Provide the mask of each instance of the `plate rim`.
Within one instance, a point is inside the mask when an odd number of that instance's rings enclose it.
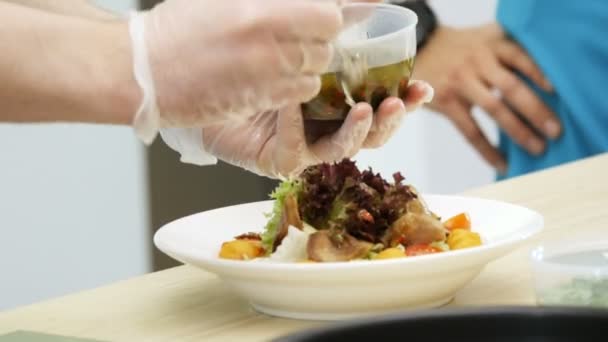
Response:
[[[421,193],[423,200],[430,197],[437,198],[447,198],[451,200],[466,199],[511,206],[528,212],[531,216],[530,222],[526,223],[527,228],[516,231],[512,236],[499,241],[472,248],[419,256],[415,258],[405,258],[368,261],[369,260],[360,260],[344,262],[310,263],[278,262],[246,262],[235,260],[221,259],[217,257],[197,256],[193,254],[180,252],[175,249],[166,241],[162,241],[161,236],[172,226],[197,216],[240,206],[270,204],[274,200],[255,201],[216,208],[188,215],[169,222],[162,226],[155,232],[153,239],[155,246],[164,253],[179,261],[189,264],[181,259],[194,259],[199,263],[203,263],[207,266],[219,267],[228,271],[235,271],[254,268],[260,271],[288,271],[296,269],[300,271],[313,270],[343,270],[376,267],[382,265],[417,265],[429,263],[447,258],[463,257],[479,254],[490,253],[498,249],[520,244],[537,236],[543,231],[545,222],[544,217],[538,212],[524,206],[504,201],[464,195],[453,195]],[[507,252],[501,255],[511,253]]]

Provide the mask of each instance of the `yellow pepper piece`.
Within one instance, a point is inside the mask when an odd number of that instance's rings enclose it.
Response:
[[[481,238],[479,234],[465,229],[453,229],[448,236],[447,243],[452,251],[453,250],[468,248],[479,246],[482,244]]]
[[[381,259],[388,259],[406,257],[406,255],[404,251],[398,248],[387,248],[379,253],[373,258],[374,260]]]
[[[262,255],[263,253],[263,249],[260,241],[254,240],[235,240],[223,243],[218,257],[225,259],[242,260],[248,260],[253,259]]]

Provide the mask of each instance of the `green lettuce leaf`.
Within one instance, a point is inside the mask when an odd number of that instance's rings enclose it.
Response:
[[[271,255],[278,228],[281,217],[285,199],[288,194],[294,194],[298,199],[302,190],[301,182],[297,180],[288,180],[283,182],[271,193],[270,197],[275,200],[272,212],[266,215],[269,219],[262,234],[262,245],[267,255]]]

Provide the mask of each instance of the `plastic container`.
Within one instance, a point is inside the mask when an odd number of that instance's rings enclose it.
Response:
[[[401,6],[376,3],[352,3],[343,6],[344,28],[334,43],[334,56],[327,73],[322,76],[322,86],[318,95],[310,101],[302,105],[304,119],[310,121],[323,121],[326,125],[318,125],[317,129],[324,126],[331,131],[339,127],[354,103],[363,102],[370,103],[375,110],[386,97],[393,96],[404,97],[413,70],[416,51],[416,27],[418,19],[414,12]]]
[[[534,249],[531,253],[532,268],[534,273],[537,303],[542,306],[576,306],[585,307],[608,308],[608,236],[588,236],[583,239],[555,241],[545,243]]]

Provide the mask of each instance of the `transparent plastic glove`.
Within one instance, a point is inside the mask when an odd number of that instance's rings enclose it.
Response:
[[[231,120],[245,120],[250,116],[265,110],[308,101],[318,92],[320,85],[319,74],[326,70],[330,62],[332,53],[329,43],[338,33],[342,24],[341,12],[335,1],[286,0],[166,0],[150,11],[131,15],[130,30],[133,44],[136,78],[144,92],[144,100],[134,120],[135,132],[146,142],[151,142],[160,127],[175,127],[204,126]]]
[[[304,133],[304,123],[300,105],[289,105],[280,110],[261,113],[250,118],[247,123],[234,125],[220,125],[203,129],[203,144],[208,152],[229,163],[241,167],[257,174],[274,178],[284,178],[297,174],[308,166],[322,162],[330,162],[339,160],[345,157],[354,155],[362,146],[372,125],[372,109],[368,104],[360,103],[353,108],[340,129],[332,135],[327,135],[309,146]]]
[[[306,167],[322,162],[331,162],[353,156],[362,148],[377,148],[386,143],[398,128],[405,114],[415,110],[425,103],[430,102],[433,96],[433,90],[426,82],[414,81],[410,84],[406,99],[387,98],[374,115],[370,106],[364,103],[357,104],[351,111],[338,131],[330,135],[323,136],[312,144],[307,143],[304,131],[304,123],[299,105],[289,105],[280,110],[263,112],[251,117],[245,122],[226,123],[200,129],[194,129],[163,131],[163,138],[171,147],[182,155],[182,161],[202,165],[210,163],[211,154],[229,163],[239,166],[255,173],[273,178],[283,178],[298,174]]]
[[[406,98],[401,99],[403,104],[399,104],[400,100],[397,98],[390,98],[385,100],[378,109],[374,116],[374,121],[364,144],[363,148],[378,148],[384,145],[393,135],[398,129],[404,116],[402,111],[396,110],[405,106],[405,113],[410,113],[416,111],[425,104],[430,103],[434,96],[434,89],[427,82],[416,80],[412,80],[409,84]]]

